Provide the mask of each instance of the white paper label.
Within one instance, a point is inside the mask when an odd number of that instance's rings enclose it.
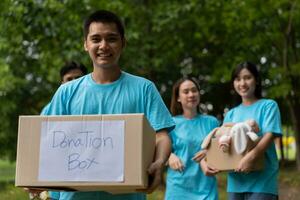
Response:
[[[120,182],[124,181],[124,131],[125,121],[49,121],[47,122],[42,122],[40,149],[39,181],[89,181],[112,182]]]

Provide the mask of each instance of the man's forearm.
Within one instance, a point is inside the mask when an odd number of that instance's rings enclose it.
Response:
[[[156,148],[155,157],[155,161],[159,161],[158,160],[162,162],[162,164],[165,164],[169,157],[171,152],[171,141],[169,137],[168,133],[166,130],[162,130],[156,133]]]

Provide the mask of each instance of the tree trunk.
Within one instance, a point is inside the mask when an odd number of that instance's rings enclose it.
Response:
[[[297,170],[300,171],[300,134],[299,136],[300,130],[300,115],[299,110],[300,112],[300,107],[299,102],[296,107],[295,105],[294,111],[296,114],[296,121],[294,127],[294,131],[296,142],[296,156]]]
[[[293,125],[294,135],[296,142],[296,158],[297,170],[300,171],[300,111],[300,103],[299,82],[299,78],[292,73],[290,73],[290,63],[294,63],[294,64],[298,62],[297,55],[297,51],[290,55],[289,54],[289,46],[292,51],[293,51],[293,41],[295,41],[295,36],[293,27],[294,11],[296,7],[297,1],[295,1],[291,3],[291,5],[289,14],[289,18],[286,30],[284,34],[285,37],[283,49],[283,66],[287,71],[287,78],[292,81],[291,82],[291,92],[287,98],[287,101],[291,116],[291,120]],[[294,59],[292,59],[294,54],[295,55]]]
[[[296,158],[297,170],[300,171],[300,111],[300,104],[297,97],[290,97],[290,99],[286,102],[288,102],[288,106],[291,114],[291,118],[293,126],[295,141],[296,139]]]

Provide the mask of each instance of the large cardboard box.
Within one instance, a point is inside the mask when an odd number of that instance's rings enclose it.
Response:
[[[20,116],[19,121],[17,155],[15,186],[21,187],[42,188],[56,190],[99,191],[107,191],[113,193],[124,193],[133,192],[137,189],[143,189],[148,187],[148,178],[147,169],[153,160],[155,148],[155,132],[152,128],[143,114],[121,114],[119,115],[92,115],[70,116]]]
[[[244,157],[246,153],[250,151],[255,145],[251,140],[248,144],[246,151],[242,154],[237,154],[234,148],[234,141],[232,138],[230,148],[228,152],[223,152],[219,147],[218,142],[218,138],[213,138],[209,146],[207,151],[206,160],[208,164],[209,165],[216,168],[221,171],[230,171],[235,169],[238,165],[240,160]],[[256,162],[253,170],[262,170],[264,166],[264,155],[260,156],[257,162]]]

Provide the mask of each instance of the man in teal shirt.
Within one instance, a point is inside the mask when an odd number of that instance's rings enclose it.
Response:
[[[153,177],[153,181],[145,192],[151,192],[160,184],[164,165],[169,156],[171,148],[171,143],[167,132],[174,127],[174,123],[169,112],[163,102],[154,84],[149,80],[121,71],[118,62],[126,42],[123,25],[118,17],[113,13],[103,10],[92,13],[84,23],[84,48],[88,52],[93,64],[93,72],[76,80],[61,85],[50,103],[48,110],[43,115],[73,115],[98,114],[144,113],[151,125],[156,131],[156,151],[154,160],[147,172]],[[113,200],[142,200],[146,198],[146,194],[140,193],[114,195],[104,192],[61,192],[51,196],[53,199],[68,200],[90,199]]]

